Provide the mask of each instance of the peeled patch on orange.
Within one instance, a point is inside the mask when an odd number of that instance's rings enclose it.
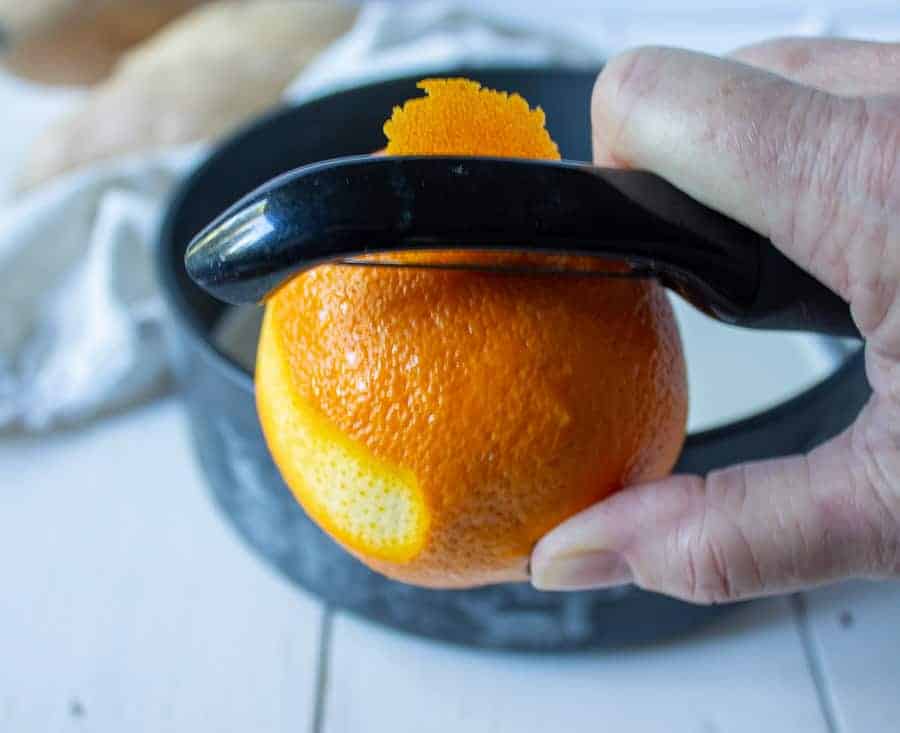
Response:
[[[687,407],[686,370],[676,322],[664,291],[655,281],[548,275],[322,266],[293,279],[267,302],[256,368],[257,405],[266,440],[285,481],[311,517],[342,546],[372,568],[400,581],[435,587],[460,587],[525,579],[526,560],[534,543],[560,521],[628,484],[662,477],[671,470],[684,441]],[[517,95],[488,90],[466,79],[423,80],[425,95],[396,108],[385,126],[388,154],[474,154],[558,159],[558,149],[544,128],[544,114]]]

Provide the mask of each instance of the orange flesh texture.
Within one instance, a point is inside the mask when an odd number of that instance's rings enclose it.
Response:
[[[559,522],[627,484],[661,477],[670,471],[684,440],[687,404],[685,367],[678,330],[664,291],[653,281],[383,268],[321,267],[295,278],[269,300],[257,365],[257,402],[267,442],[289,486],[312,517],[343,546],[375,570],[407,582],[436,587],[462,587],[523,578],[526,559],[535,541]],[[558,159],[558,149],[544,129],[544,115],[517,96],[486,90],[466,80],[428,80],[419,84],[428,94],[395,109],[385,128],[388,154],[466,154]],[[344,472],[358,471],[366,497],[354,489],[324,501],[332,449]],[[578,267],[609,267],[583,257]],[[488,262],[520,255],[481,255]],[[321,472],[311,477],[309,463],[320,461]],[[308,438],[311,434],[331,436],[326,444]]]

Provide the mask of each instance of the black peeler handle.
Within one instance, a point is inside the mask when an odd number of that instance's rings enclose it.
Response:
[[[358,156],[308,165],[276,178],[242,199],[197,235],[187,248],[185,262],[190,277],[215,297],[233,303],[258,303],[296,273],[320,264],[373,253],[441,249],[545,252],[613,257],[627,261],[639,272],[653,276],[714,318],[740,326],[772,330],[798,330],[860,338],[845,301],[782,255],[769,241],[739,223],[708,208],[652,173],[599,168],[579,163],[472,157],[384,157]]]
[[[851,315],[849,305],[844,299],[789,259],[767,239],[739,223],[700,203],[655,174],[644,171],[627,171],[589,167],[593,173],[614,188],[648,217],[660,219],[676,229],[672,233],[673,248],[665,253],[666,271],[659,277],[666,285],[712,316],[739,326],[767,330],[807,331],[848,338],[862,339]],[[705,250],[727,257],[745,277],[755,268],[749,299],[738,299],[736,271],[716,270],[718,265],[700,261]],[[688,282],[693,277],[701,276],[715,293],[697,291],[697,282]],[[678,241],[679,231],[684,238]]]
[[[844,299],[829,289],[811,275],[800,268],[767,241],[767,246],[761,248],[759,288],[754,303],[738,325],[769,330],[788,330],[807,331],[848,338],[863,339],[851,315],[849,305]]]

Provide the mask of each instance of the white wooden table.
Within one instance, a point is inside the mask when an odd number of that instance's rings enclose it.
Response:
[[[42,438],[6,438],[0,442],[0,725],[2,733],[96,732],[296,731],[569,731],[824,732],[867,733],[900,729],[900,585],[855,584],[753,604],[685,641],[625,652],[543,656],[475,652],[412,638],[324,608],[317,600],[290,586],[250,553],[217,513],[189,447],[185,422],[178,403],[171,398],[83,430]]]
[[[558,656],[528,656],[463,650],[391,632],[322,606],[317,600],[292,587],[250,553],[216,511],[190,449],[179,403],[171,398],[83,429],[39,438],[0,438],[0,733],[75,731],[106,733],[233,731],[419,732],[424,731],[634,731],[867,733],[900,730],[900,585],[855,583],[752,604],[690,639],[635,651]],[[64,103],[0,78],[0,188],[5,183],[26,139]],[[845,29],[873,37],[900,36],[900,24],[887,3],[882,12],[845,17]]]

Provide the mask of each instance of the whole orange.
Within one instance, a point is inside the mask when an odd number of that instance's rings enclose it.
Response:
[[[654,281],[573,276],[322,266],[293,279],[267,302],[256,369],[257,406],[268,445],[287,483],[314,521],[365,564],[397,580],[434,587],[463,587],[525,578],[527,558],[535,541],[562,520],[627,484],[660,477],[670,471],[684,441],[687,405],[685,364],[676,323],[664,290]],[[521,97],[486,90],[467,80],[432,80],[422,83],[429,95],[396,109],[386,126],[388,154],[478,153],[529,157],[559,157],[539,109],[532,111]]]

